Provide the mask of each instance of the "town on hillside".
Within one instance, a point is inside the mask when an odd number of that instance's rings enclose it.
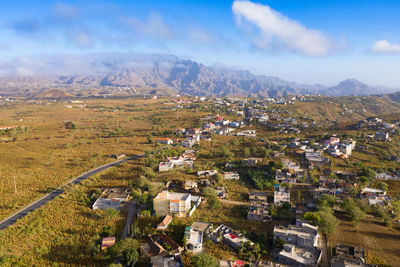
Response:
[[[366,112],[368,101],[360,109],[358,99],[338,99],[337,103],[327,97],[313,96],[255,99],[249,98],[157,97],[147,95],[131,99],[3,99],[0,103],[2,123],[0,130],[1,145],[7,148],[0,158],[5,163],[1,175],[10,181],[0,183],[2,220],[7,224],[0,232],[0,258],[5,266],[22,265],[46,265],[58,258],[68,265],[139,266],[359,266],[395,266],[399,262],[400,214],[400,116],[382,111]],[[42,206],[32,206],[22,219],[7,219],[12,214],[22,214],[20,209],[34,201],[36,191],[42,197],[51,194]],[[8,107],[17,105],[16,112],[7,113]],[[59,193],[51,191],[63,184]],[[17,249],[24,253],[16,257]],[[313,111],[322,106],[319,114]]]

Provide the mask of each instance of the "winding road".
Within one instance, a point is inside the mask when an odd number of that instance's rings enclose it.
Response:
[[[100,166],[72,179],[63,185],[37,200],[24,207],[12,215],[0,222],[0,231],[14,224],[20,219],[24,217],[31,212],[41,207],[55,198],[65,192],[65,187],[72,184],[74,185],[102,171],[118,165],[120,165],[128,161],[134,160],[144,156],[144,154],[134,156],[121,160],[113,162]]]

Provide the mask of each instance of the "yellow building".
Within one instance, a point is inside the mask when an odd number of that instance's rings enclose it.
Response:
[[[186,217],[191,208],[191,194],[185,193],[177,193],[173,192],[163,191],[156,196],[153,201],[153,205],[156,215],[162,216],[169,215],[176,215],[180,217]]]

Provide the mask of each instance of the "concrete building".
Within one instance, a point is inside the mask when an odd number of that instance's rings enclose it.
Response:
[[[267,203],[252,203],[249,208],[248,214],[247,215],[247,219],[249,220],[253,220],[264,221],[264,222],[273,220],[272,219],[272,217],[269,212],[269,207]]]
[[[185,232],[184,237],[186,240],[186,249],[194,254],[198,254],[202,252],[203,237],[203,233],[194,229],[190,226],[188,226],[185,228]]]
[[[186,217],[190,211],[191,207],[191,194],[185,193],[178,193],[166,191],[163,191],[156,196],[153,201],[153,205],[156,215],[162,216],[169,215],[176,215],[180,217]]]
[[[172,222],[172,216],[168,215],[167,215],[163,218],[162,222],[157,225],[157,230],[163,230],[167,229],[168,225]]]
[[[290,266],[313,267],[317,267],[321,260],[321,250],[317,249],[316,250],[312,250],[305,248],[298,247],[294,245],[290,244],[285,244],[282,251],[279,252],[278,257],[278,261],[281,263],[286,264]]]
[[[171,162],[160,162],[159,164],[159,168],[158,168],[160,172],[168,171],[173,169],[175,165]]]
[[[302,223],[301,225],[290,225],[287,227],[274,227],[273,238],[275,243],[279,239],[283,239],[286,243],[283,248],[275,257],[279,262],[285,264],[293,266],[302,266],[306,267],[313,266],[317,267],[321,260],[321,251],[319,248],[320,238],[317,227],[311,225],[306,223]]]
[[[224,179],[227,180],[239,180],[240,178],[239,174],[236,172],[224,172],[223,175]]]
[[[249,193],[249,201],[252,202],[265,202],[266,204],[267,200],[267,192],[261,192],[253,191]]]
[[[250,157],[252,158],[248,158],[244,159],[244,165],[250,167],[254,167],[258,164],[262,162],[262,158]]]
[[[173,144],[173,140],[170,138],[159,138],[158,137],[157,142],[162,144],[169,145]]]
[[[104,189],[101,195],[95,202],[92,207],[94,210],[98,209],[105,210],[110,208],[113,209],[118,210],[121,204],[126,202],[128,200],[130,193],[126,188],[114,188],[110,189]]]
[[[350,246],[341,244],[337,244],[336,247],[336,252],[334,256],[332,257],[331,262],[331,266],[334,267],[349,267],[347,266],[356,267],[376,267],[376,265],[372,264],[368,264],[364,262],[366,262],[365,255],[365,251],[363,248],[355,247]]]
[[[275,184],[274,187],[274,204],[280,205],[284,203],[290,203],[290,188],[281,186],[279,184]]]
[[[314,248],[318,246],[320,237],[318,233],[317,227],[311,225],[304,222],[301,226],[295,225],[290,225],[287,227],[279,226],[281,227],[274,227],[274,233],[273,231],[274,238],[273,236],[275,242],[277,238],[284,240],[289,244],[293,244],[300,247]]]
[[[251,245],[255,244],[241,234],[236,232],[231,228],[222,224],[214,230],[210,235],[210,239],[214,242],[217,243],[223,242],[227,244],[232,247],[232,248],[237,250],[245,243],[250,242]]]
[[[202,176],[206,177],[215,175],[216,173],[217,175],[217,171],[215,170],[204,170],[200,171],[197,171],[197,176]]]

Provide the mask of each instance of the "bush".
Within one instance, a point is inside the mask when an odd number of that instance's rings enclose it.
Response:
[[[219,267],[219,263],[218,259],[211,255],[207,253],[202,253],[192,258],[191,264],[195,267]]]
[[[256,189],[261,190],[269,189],[273,188],[274,180],[275,173],[267,175],[265,175],[264,171],[249,171],[249,176],[251,181]]]

